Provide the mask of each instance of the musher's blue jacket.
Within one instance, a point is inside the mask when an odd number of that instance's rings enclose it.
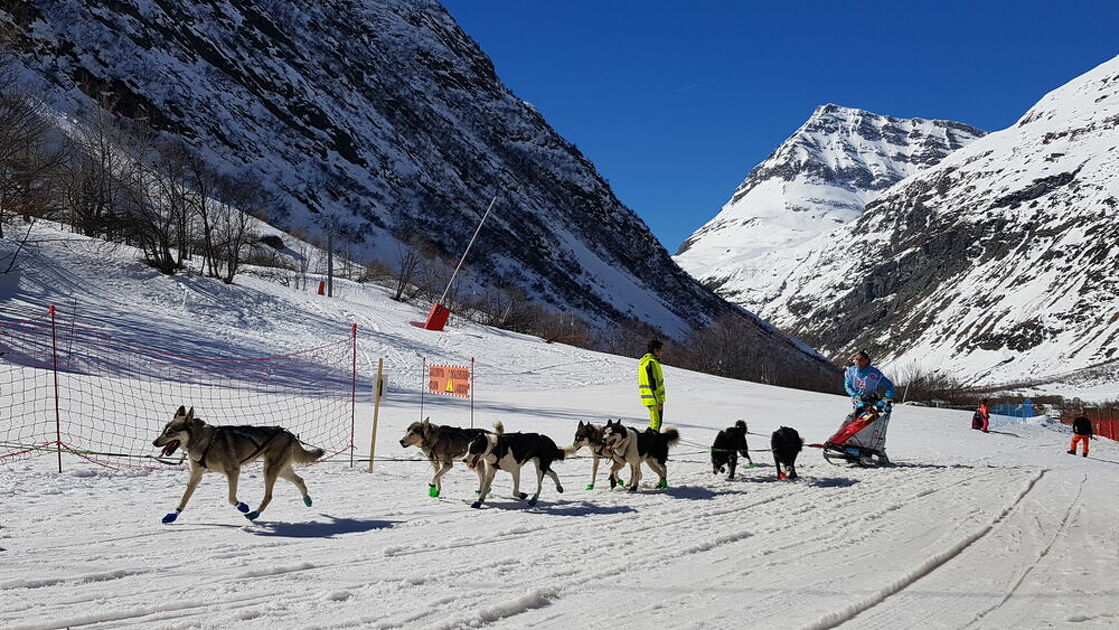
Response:
[[[895,392],[894,384],[881,373],[877,368],[870,366],[860,369],[856,364],[848,367],[845,373],[844,384],[846,392],[853,398],[859,396],[877,395],[879,388],[885,388],[884,397],[893,400]]]

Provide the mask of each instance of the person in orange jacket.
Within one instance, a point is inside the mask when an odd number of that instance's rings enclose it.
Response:
[[[1066,453],[1075,455],[1078,441],[1083,443],[1083,457],[1087,457],[1089,450],[1089,440],[1094,438],[1091,421],[1081,411],[1081,415],[1073,420],[1073,424],[1074,436],[1071,443],[1070,448]]]
[[[978,409],[981,420],[981,431],[985,433],[989,432],[989,425],[990,417],[989,404],[987,399],[982,399]]]

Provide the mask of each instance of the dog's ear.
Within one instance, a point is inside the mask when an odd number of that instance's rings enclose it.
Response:
[[[584,427],[584,423],[580,420],[578,424],[578,428],[581,429]]]
[[[175,416],[185,416],[186,414],[186,410],[185,406],[180,406],[177,411],[176,410]]]
[[[186,420],[189,421],[194,419],[194,410],[193,405],[186,413]]]

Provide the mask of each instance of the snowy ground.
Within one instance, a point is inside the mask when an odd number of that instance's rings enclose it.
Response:
[[[509,430],[539,431],[569,444],[577,421],[621,417],[636,426],[644,424],[634,382],[636,362],[459,323],[444,333],[426,332],[407,323],[423,316],[422,308],[394,304],[376,289],[347,285],[333,302],[247,276],[234,289],[195,277],[164,278],[132,263],[107,271],[91,263],[109,255],[83,242],[37,245],[19,278],[6,281],[0,315],[16,317],[49,303],[80,304],[90,321],[148,339],[265,354],[305,346],[359,323],[366,378],[377,357],[385,357],[391,385],[381,416],[375,473],[331,463],[305,470],[315,507],[305,508],[293,487],[279,481],[275,500],[257,523],[250,523],[225,503],[225,480],[208,476],[176,524],[162,525],[159,518],[177,504],[186,480],[184,471],[114,472],[68,457],[60,475],[52,455],[0,466],[0,627],[327,628],[721,627],[904,628],[1115,627],[1119,622],[1115,567],[1119,565],[1119,445],[1095,440],[1090,458],[1067,456],[1068,428],[1039,420],[994,419],[990,435],[971,431],[967,413],[903,406],[896,408],[888,448],[898,465],[881,471],[832,467],[812,448],[801,454],[799,482],[777,482],[767,452],[733,481],[711,475],[706,449],[717,430],[742,418],[763,435],[782,425],[795,426],[810,443],[832,433],[848,408],[844,398],[728,380],[667,368],[667,423],[680,429],[684,441],[669,460],[670,489],[654,490],[650,479],[638,494],[602,489],[586,490],[591,464],[585,457],[556,464],[565,493],[546,484],[537,508],[510,499],[508,475],[498,475],[495,494],[482,510],[470,509],[476,477],[459,465],[445,477],[443,498],[427,497],[429,466],[396,442],[418,414],[419,357],[448,364],[478,359],[475,418],[482,426],[500,418]],[[461,400],[428,397],[424,405],[436,423],[468,424],[470,407]],[[255,506],[262,491],[258,467],[243,475],[240,498]],[[358,445],[367,450],[371,404],[359,404]],[[763,449],[768,439],[751,435],[751,448]],[[152,438],[165,419],[153,419]]]

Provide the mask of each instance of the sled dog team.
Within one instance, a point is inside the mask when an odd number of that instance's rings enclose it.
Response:
[[[506,433],[501,422],[494,422],[494,431],[435,425],[428,419],[410,424],[400,442],[402,447],[418,446],[435,471],[429,486],[429,496],[440,497],[442,478],[459,458],[478,475],[477,498],[471,506],[478,509],[488,496],[498,469],[509,473],[513,479],[513,496],[535,506],[540,495],[545,475],[554,482],[558,493],[565,491],[551,465],[587,447],[593,456],[589,489],[595,488],[600,460],[611,462],[608,478],[611,488],[624,485],[619,473],[629,466],[629,492],[637,491],[642,478],[643,463],[659,476],[657,488],[667,488],[667,464],[669,449],[680,441],[679,431],[671,427],[641,431],[623,425],[620,420],[608,420],[604,426],[580,421],[571,446],[561,448],[548,436],[537,433]],[[191,475],[177,509],[163,517],[162,523],[173,523],[182,512],[205,472],[224,473],[228,482],[228,502],[250,520],[255,520],[271,501],[276,478],[285,478],[298,488],[306,506],[313,505],[304,480],[295,473],[292,464],[313,462],[325,456],[321,448],[306,449],[294,434],[280,427],[238,426],[213,426],[194,416],[194,410],[181,406],[152,444],[162,448],[161,456],[169,456],[181,448],[190,459]],[[718,433],[711,450],[713,473],[719,474],[729,469],[729,478],[733,479],[739,453],[753,465],[747,448],[745,423],[741,421]],[[772,435],[772,449],[779,479],[786,479],[785,466],[789,480],[796,478],[795,461],[803,442],[795,430],[784,426]],[[255,461],[263,461],[264,496],[255,511],[237,498],[237,490],[241,467]],[[532,460],[536,469],[536,489],[531,498],[520,490],[520,470]]]

